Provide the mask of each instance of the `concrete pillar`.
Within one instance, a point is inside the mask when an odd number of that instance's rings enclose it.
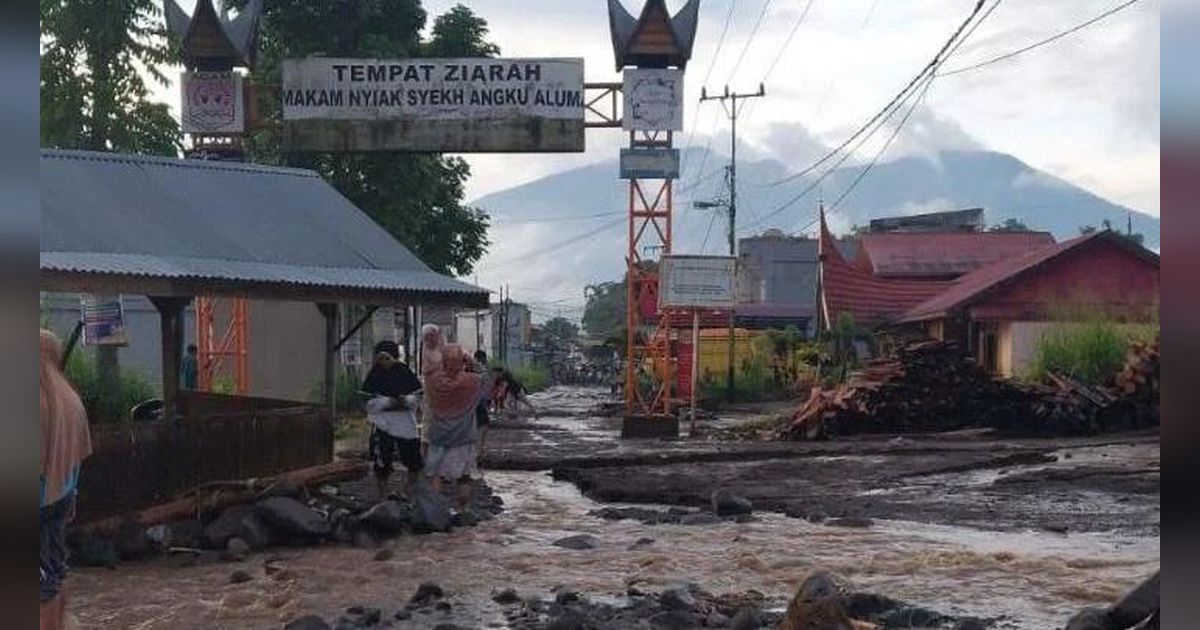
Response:
[[[166,422],[174,422],[178,417],[178,394],[179,390],[183,340],[183,322],[182,311],[193,299],[189,297],[164,297],[148,296],[160,314],[162,388],[164,405],[163,416]]]
[[[333,303],[320,303],[316,306],[325,318],[324,351],[323,403],[332,417],[336,412],[336,380],[337,344],[339,340],[338,327],[338,305]]]

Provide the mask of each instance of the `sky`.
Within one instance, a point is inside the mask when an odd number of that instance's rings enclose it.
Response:
[[[739,121],[739,151],[748,158],[775,158],[797,170],[808,164],[821,146],[838,145],[874,114],[927,63],[974,7],[974,0],[703,0],[693,55],[685,74],[685,126],[677,145],[727,150],[729,129],[718,103],[697,103],[701,87],[752,92],[763,82],[767,96],[752,102]],[[945,149],[984,148],[1011,154],[1031,165],[1123,205],[1153,215],[1159,215],[1159,0],[1139,0],[1127,9],[1067,37],[1005,61],[934,81],[921,107],[888,149],[882,160]],[[605,0],[461,0],[489,22],[492,39],[507,57],[583,57],[586,81],[619,81],[613,60]],[[944,66],[948,71],[995,57],[1068,29],[1119,4],[1124,0],[1001,0],[997,7]],[[473,174],[466,189],[469,200],[564,170],[613,158],[627,137],[618,130],[596,129],[587,131],[587,152],[575,154],[467,155]],[[431,20],[460,0],[425,0]],[[178,108],[178,86],[164,87],[164,99]],[[698,175],[685,161],[682,181],[685,185]],[[868,144],[856,159],[870,159],[876,147]],[[622,0],[634,16],[642,0]],[[670,10],[678,10],[684,0],[667,0]],[[783,46],[795,26],[795,38]]]

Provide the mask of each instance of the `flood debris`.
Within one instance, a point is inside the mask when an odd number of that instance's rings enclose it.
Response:
[[[205,560],[243,561],[252,553],[278,546],[310,546],[340,543],[369,548],[378,548],[391,538],[475,525],[503,511],[502,502],[485,482],[477,480],[474,484],[472,502],[468,509],[457,513],[450,512],[451,499],[445,495],[435,501],[427,497],[427,505],[422,508],[407,497],[394,495],[375,503],[349,493],[309,492],[299,485],[288,489],[292,496],[269,496],[253,502],[229,505],[194,518],[148,527],[138,525],[135,520],[129,519],[112,534],[105,534],[103,529],[83,528],[72,531],[68,540],[74,562],[83,566],[113,566],[120,561],[140,560],[167,553],[180,556],[179,566],[189,566]],[[377,561],[390,560],[390,550],[382,549],[374,556]],[[445,513],[431,516],[438,507]]]
[[[806,578],[789,604],[778,630],[872,630],[878,628],[914,628],[956,630],[991,627],[995,621],[973,618],[958,618],[929,609],[912,605],[877,594],[854,592],[850,583],[840,577],[825,571],[818,571]]]
[[[1024,383],[992,377],[956,344],[927,339],[902,345],[891,357],[874,359],[842,385],[829,389],[814,387],[808,399],[780,425],[775,435],[786,440],[810,440],[842,435],[882,433],[933,433],[987,427],[1012,435],[1086,435],[1158,425],[1158,343],[1133,345],[1125,367],[1109,384],[1089,385],[1066,376],[1051,374],[1041,383]]]

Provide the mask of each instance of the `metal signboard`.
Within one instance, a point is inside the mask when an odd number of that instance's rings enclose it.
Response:
[[[241,76],[231,71],[219,72],[198,72],[184,72],[182,80],[181,125],[183,133],[196,134],[239,134],[245,131],[244,112],[243,82]]]
[[[576,58],[360,59],[338,58],[285,59],[283,66],[282,103],[286,147],[291,150],[336,151],[539,152],[583,151],[584,147],[584,103],[583,60]]]
[[[735,301],[735,283],[736,259],[728,256],[679,256],[663,256],[659,266],[660,307],[721,308],[732,308]]]
[[[624,70],[623,81],[624,105],[623,128],[627,130],[652,131],[681,131],[683,127],[683,71],[678,69],[658,69],[628,68]]]
[[[83,340],[85,345],[102,346],[123,346],[128,344],[123,319],[123,306],[120,296],[82,294],[80,298],[81,302],[81,314],[83,322]]]
[[[620,179],[675,179],[679,177],[680,159],[680,152],[676,149],[620,149]]]

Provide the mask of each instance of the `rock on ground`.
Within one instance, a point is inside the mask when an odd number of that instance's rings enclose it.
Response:
[[[595,536],[587,534],[579,534],[581,535],[570,536],[554,541],[553,545],[559,547],[575,550],[587,550],[597,548],[599,541]]]
[[[747,514],[751,513],[753,509],[753,505],[751,501],[726,489],[718,489],[712,492],[711,499],[713,512],[719,516],[731,516],[741,514]]]
[[[331,525],[322,514],[308,507],[299,501],[288,497],[271,497],[261,501],[256,505],[257,513],[268,525],[286,535],[308,538],[322,538],[331,535]]]
[[[444,589],[435,583],[429,582],[421,584],[410,600],[410,604],[423,605],[441,598],[445,596]]]
[[[411,525],[412,515],[411,507],[394,500],[388,500],[375,505],[361,516],[361,521],[376,530],[388,534],[400,534]]]

